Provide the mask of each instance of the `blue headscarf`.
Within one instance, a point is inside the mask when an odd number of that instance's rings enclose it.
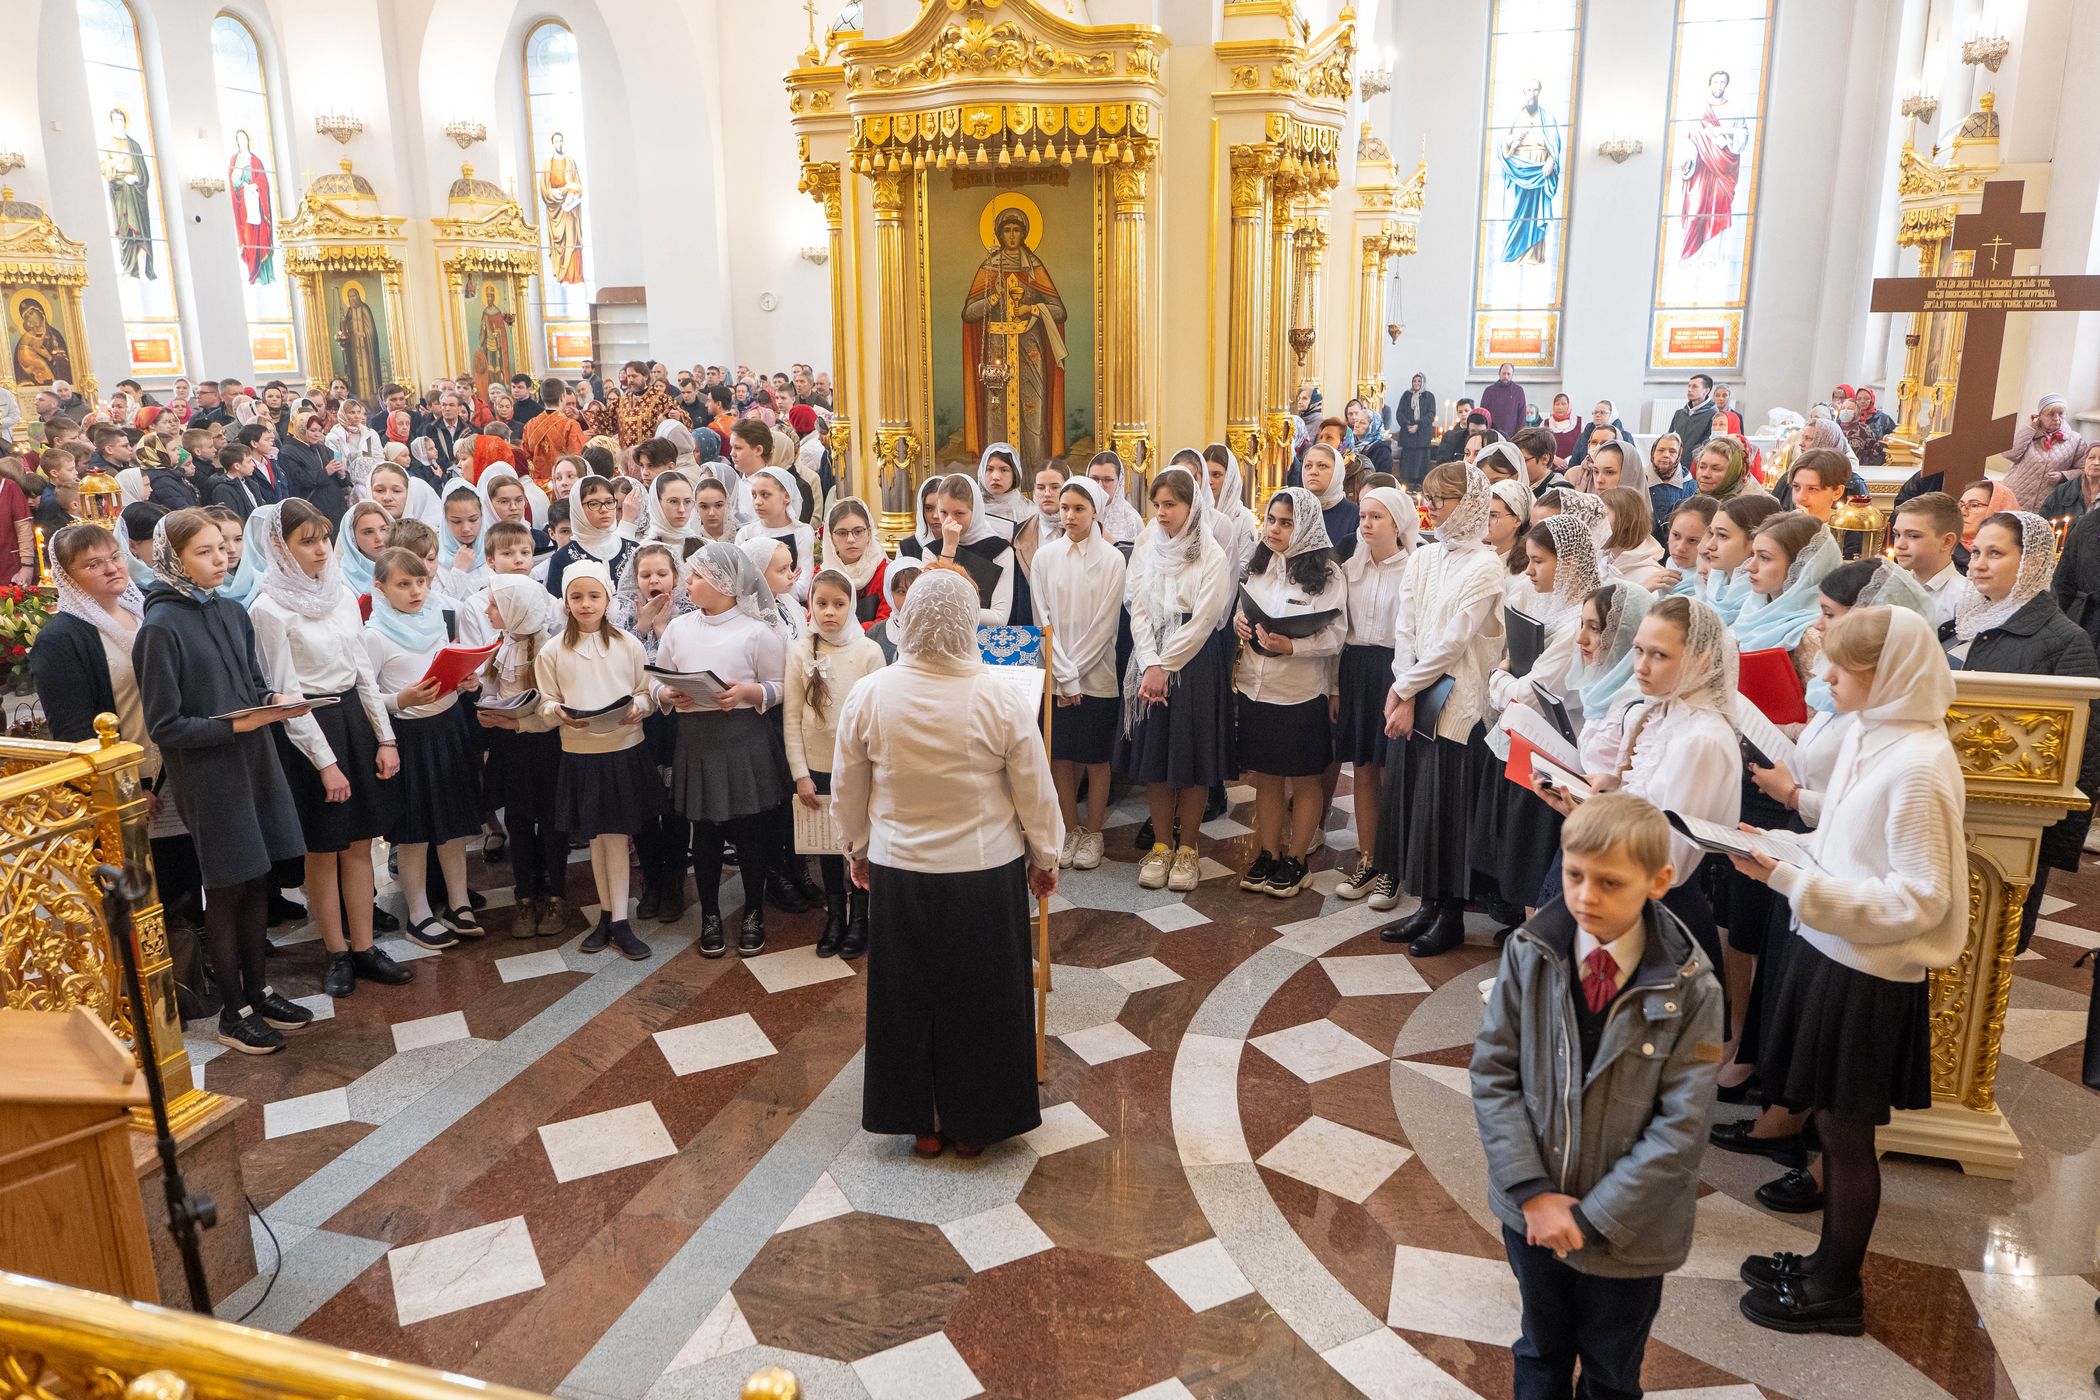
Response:
[[[1578,661],[1569,674],[1569,685],[1577,693],[1584,722],[1604,714],[1614,700],[1632,684],[1635,661],[1632,644],[1639,627],[1655,601],[1655,595],[1630,581],[1618,580],[1608,586],[1614,591],[1605,612],[1602,648],[1596,664]]]
[[[1703,583],[1690,595],[1710,604],[1725,624],[1733,624],[1753,592],[1746,563],[1731,571],[1717,574],[1710,572]]]
[[[441,504],[441,515],[446,516],[445,524],[438,530],[440,546],[440,567],[447,569],[453,568],[455,556],[464,548],[453,536],[448,515],[450,503],[456,499],[471,499],[483,516],[483,527],[472,543],[473,568],[484,566],[483,538],[486,533],[488,511],[484,500],[476,488],[462,481],[446,489]]]
[[[1820,583],[1842,561],[1840,547],[1829,531],[1820,528],[1792,562],[1780,591],[1769,599],[1753,592],[1745,601],[1731,624],[1740,652],[1794,647],[1820,616]]]
[[[394,608],[381,588],[374,587],[371,592],[372,606],[368,626],[405,648],[418,653],[434,651],[445,642],[446,634],[443,611],[433,594],[427,594],[423,607],[415,613],[403,613]]]
[[[382,507],[373,502],[362,502],[345,515],[337,537],[337,560],[343,581],[353,594],[371,594],[376,591],[374,573],[377,561],[364,555],[355,544],[355,529],[357,518],[368,509],[377,511],[391,521]]]
[[[261,552],[259,547],[249,546],[244,530],[244,546],[240,563],[232,574],[215,590],[218,597],[246,606],[252,601],[259,589],[264,571],[258,560]]]

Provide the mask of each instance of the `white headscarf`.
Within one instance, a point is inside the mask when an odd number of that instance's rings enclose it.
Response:
[[[337,554],[332,551],[318,577],[309,575],[292,554],[282,526],[281,503],[273,503],[254,510],[248,522],[249,539],[258,541],[266,565],[260,592],[305,619],[319,619],[332,613],[345,589]]]
[[[119,469],[115,478],[120,488],[120,494],[123,504],[141,503],[148,500],[149,494],[143,469],[135,465]]]
[[[692,487],[692,475],[687,470],[672,468],[659,473],[644,491],[640,522],[643,527],[641,539],[645,542],[667,544],[681,559],[684,544],[690,540],[705,539],[699,524],[697,508],[690,510],[684,527],[671,526],[659,508],[659,488],[675,481]]]
[[[2054,566],[2054,534],[2051,525],[2039,515],[2024,510],[2011,513],[2019,523],[2021,559],[2013,587],[2004,600],[1992,604],[1975,586],[1964,578],[1955,616],[1955,636],[1963,643],[2004,623],[2049,586]]]
[[[882,588],[882,598],[889,611],[884,624],[887,637],[893,646],[901,644],[901,627],[900,604],[896,595],[896,587],[900,581],[920,573],[924,567],[924,560],[901,554],[890,562],[884,573]]]
[[[1492,493],[1489,481],[1476,467],[1466,467],[1466,487],[1462,498],[1437,530],[1438,540],[1448,552],[1472,549],[1487,549],[1486,538]]]
[[[1398,530],[1399,550],[1402,556],[1411,555],[1417,546],[1419,539],[1419,512],[1413,500],[1398,488],[1380,486],[1369,488],[1360,493],[1359,504],[1375,501],[1383,507],[1393,519]],[[1369,548],[1360,548],[1352,554],[1348,563],[1353,563],[1360,559],[1368,561]],[[1343,568],[1347,572],[1347,562]]]
[[[1534,493],[1522,479],[1494,481],[1490,487],[1491,498],[1502,502],[1516,517],[1520,532],[1528,526],[1530,515],[1536,503]]]
[[[1561,513],[1581,521],[1592,534],[1594,543],[1601,548],[1609,539],[1612,528],[1608,510],[1600,496],[1564,487],[1558,489]]]
[[[768,465],[752,475],[767,475],[779,483],[787,499],[787,522],[785,526],[775,527],[760,525],[762,529],[783,529],[790,530],[799,523],[803,500],[803,489],[801,483],[792,470],[782,466]]]
[[[945,482],[959,482],[970,492],[972,513],[970,523],[963,531],[958,542],[962,545],[976,544],[986,539],[1009,539],[1010,535],[999,527],[1006,525],[1011,528],[1009,522],[994,518],[989,511],[981,488],[975,479],[961,473],[955,473],[945,478]]]
[[[571,536],[573,543],[591,559],[606,563],[618,557],[625,541],[620,531],[617,511],[612,525],[602,529],[591,526],[583,505],[583,493],[587,483],[612,484],[606,479],[592,473],[578,478],[569,493]],[[613,591],[609,575],[606,581],[608,595]],[[564,570],[564,581],[570,575]]]
[[[1690,705],[1712,709],[1732,720],[1733,698],[1738,689],[1738,656],[1735,640],[1718,613],[1703,600],[1689,599],[1691,615],[1687,630],[1685,648],[1675,687],[1665,696],[1650,697],[1654,701],[1681,700]]]
[[[104,608],[59,566],[55,545],[58,532],[54,531],[46,545],[49,576],[53,579],[57,594],[57,612],[84,620],[128,655],[136,636],[135,623],[133,630],[124,630]],[[143,620],[143,594],[137,583],[127,580],[127,586],[114,602],[118,610],[129,613],[136,620]],[[120,560],[128,558],[122,542],[112,534],[110,539],[117,549]]]
[[[827,630],[818,625],[812,611],[809,635],[835,646],[844,646],[859,633],[854,606],[860,597],[860,591],[842,569],[836,566],[827,566],[817,570],[811,585],[812,595],[818,584],[829,580],[844,587],[849,599],[849,605],[835,629]]]
[[[1344,468],[1339,450],[1324,443],[1313,443],[1306,448],[1307,453],[1324,449],[1329,455],[1333,465],[1327,489],[1315,498],[1321,510],[1332,508],[1344,499],[1346,485]]]
[[[851,585],[857,598],[862,595],[883,563],[883,549],[875,533],[872,513],[859,497],[849,496],[836,501],[827,514],[824,529],[823,556],[825,568],[840,573]],[[850,564],[846,562],[833,534],[834,525],[846,518],[859,518],[869,528],[869,536],[859,560]]]
[[[1126,487],[1127,471],[1118,455],[1112,452],[1096,454],[1096,461],[1106,459],[1113,462],[1117,475],[1108,496],[1108,501],[1101,524],[1103,535],[1115,544],[1134,542],[1143,531],[1145,522],[1140,514],[1128,501]],[[1208,491],[1198,493],[1208,499]]]
[[[1244,477],[1238,460],[1228,449],[1226,469],[1218,490],[1211,498],[1217,508],[1213,521],[1213,531],[1222,546],[1230,550],[1230,541],[1247,534],[1258,534],[1259,524],[1244,499]]]
[[[1060,499],[1065,491],[1077,489],[1086,493],[1095,513],[1094,524],[1094,536],[1106,540],[1102,525],[1102,516],[1107,506],[1108,496],[1100,485],[1084,475],[1069,478],[1060,489]]]
[[[977,589],[967,577],[948,569],[931,571],[916,582],[904,602],[899,652],[900,663],[957,675],[982,669],[984,663],[975,638],[979,611]]]
[[[696,444],[692,432],[684,425],[673,419],[665,419],[658,424],[653,436],[671,442],[677,450],[676,467],[682,469],[691,469],[697,465]]]
[[[1930,620],[1905,607],[1888,608],[1888,631],[1861,716],[1864,725],[1900,725],[1942,731],[1946,722],[1946,712],[1955,700],[1955,680]]]
[[[1504,461],[1515,474],[1515,481],[1528,487],[1528,480],[1522,453],[1512,442],[1506,440],[1486,446],[1476,455],[1473,465],[1485,471],[1485,462],[1490,458]]]
[[[981,455],[975,478],[983,495],[983,506],[1017,525],[1030,519],[1032,509],[1028,494],[1021,486],[1020,453],[1009,443],[1001,441],[990,444]],[[1011,465],[1014,485],[1006,492],[994,497],[986,481],[986,469],[994,453],[1004,456]]]

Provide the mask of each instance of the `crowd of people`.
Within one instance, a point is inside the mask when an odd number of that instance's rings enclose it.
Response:
[[[1112,789],[1143,789],[1136,884],[1184,893],[1199,883],[1198,830],[1242,778],[1255,790],[1252,856],[1234,882],[1251,896],[1298,897],[1346,763],[1358,845],[1337,893],[1380,910],[1418,903],[1380,936],[1422,959],[1457,947],[1469,908],[1494,915],[1507,942],[1473,1067],[1495,1198],[1527,1304],[1519,1368],[1572,1369],[1592,1297],[1598,1374],[1639,1360],[1661,1275],[1685,1257],[1698,1158],[1708,1143],[1785,1166],[1757,1195],[1776,1211],[1824,1211],[1819,1250],[1747,1259],[1745,1315],[1781,1331],[1861,1331],[1860,1271],[1880,1201],[1874,1127],[1929,1102],[1926,974],[1958,956],[1967,926],[1960,773],[1942,726],[1956,668],[2099,676],[2100,450],[2066,435],[2055,398],[2023,429],[2010,473],[1949,496],[1921,471],[1894,508],[1887,556],[1854,557],[1828,523],[1890,431],[1869,390],[1844,387],[1760,455],[1722,386],[1694,375],[1671,430],[1643,451],[1606,400],[1579,421],[1564,394],[1541,416],[1509,373],[1444,416],[1420,376],[1388,406],[1355,400],[1333,418],[1307,393],[1283,485],[1262,498],[1226,444],[1181,451],[1145,476],[1103,451],[1078,468],[991,443],[973,468],[929,476],[893,558],[831,459],[825,377],[634,363],[618,378],[388,386],[381,402],[219,381],[159,406],[126,399],[75,419],[54,391],[37,452],[0,464],[0,503],[30,487],[60,605],[31,658],[53,734],[81,739],[101,711],[150,752],[155,867],[172,920],[202,938],[230,1047],[269,1054],[312,1015],[269,983],[265,928],[288,905],[318,926],[331,996],[414,976],[375,945],[372,841],[392,848],[409,938],[434,949],[487,933],[465,870],[469,841],[513,867],[518,939],[583,929],[562,895],[570,848],[588,846],[598,914],[580,948],[651,957],[633,922],[678,919],[697,895],[701,957],[763,952],[766,906],[825,909],[819,956],[872,957],[866,1126],[969,1153],[1036,1122],[1027,1058],[1027,896],[1103,863]],[[978,626],[1047,626],[1051,733],[977,662]],[[2075,870],[2090,814],[2051,828],[2025,909],[2024,947],[2052,870]],[[77,519],[79,473],[100,469],[122,489],[120,529]],[[795,806],[832,813],[843,840],[811,873],[794,840]],[[733,859],[745,909],[732,935],[719,888]],[[448,648],[488,648],[448,681],[435,663]],[[2100,745],[2088,745],[2080,789],[2100,793]],[[1709,1125],[1717,1099],[1762,1113]]]

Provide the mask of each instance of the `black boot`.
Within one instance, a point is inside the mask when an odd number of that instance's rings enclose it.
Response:
[[[1453,899],[1440,902],[1434,919],[1427,929],[1419,933],[1408,945],[1409,954],[1416,957],[1434,957],[1456,948],[1464,942],[1464,900]]]
[[[842,960],[850,961],[858,959],[866,951],[869,939],[868,894],[865,890],[854,889],[849,896],[849,915],[844,936],[839,946],[838,955]]]
[[[780,871],[769,871],[764,880],[765,897],[767,905],[788,914],[796,914],[807,911],[813,906],[793,881]]]
[[[763,952],[765,945],[764,915],[761,911],[755,909],[747,911],[742,923],[737,944],[738,957],[751,957]]]
[[[1382,941],[1389,943],[1408,944],[1416,937],[1427,930],[1434,920],[1437,909],[1436,903],[1424,900],[1415,912],[1381,930],[1379,936]]]
[[[2082,1081],[2088,1089],[2100,1091],[2100,957],[2095,957],[2095,950],[2087,950],[2078,961],[2094,963],[2095,982],[2090,996],[2082,1068]]]
[[[839,952],[846,933],[846,896],[842,893],[835,896],[826,896],[826,925],[815,946],[815,953],[819,958],[835,956]]]
[[[643,869],[643,888],[633,912],[633,918],[639,920],[650,920],[658,917],[662,901],[653,872],[645,865]]]

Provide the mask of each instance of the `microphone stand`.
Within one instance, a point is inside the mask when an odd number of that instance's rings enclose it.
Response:
[[[93,876],[102,890],[109,934],[123,964],[125,993],[131,1012],[135,1040],[145,1074],[168,1211],[168,1228],[183,1262],[192,1311],[210,1317],[213,1311],[197,1231],[217,1224],[216,1206],[207,1192],[189,1193],[178,1162],[176,1144],[169,1122],[165,1093],[158,1071],[148,1004],[142,985],[132,912],[134,902],[145,895],[148,886],[113,865],[98,865]]]

